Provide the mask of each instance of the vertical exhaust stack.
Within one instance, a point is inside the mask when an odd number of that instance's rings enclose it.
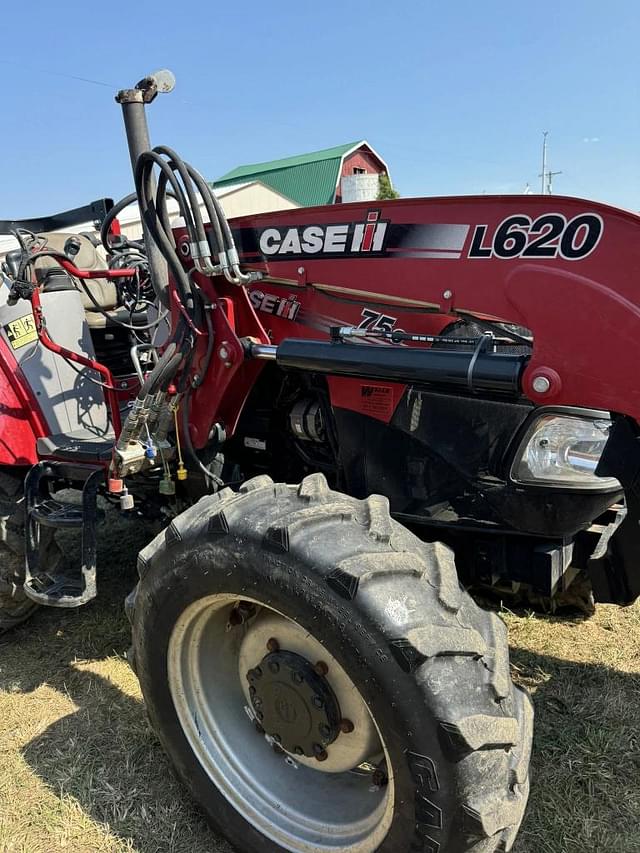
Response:
[[[135,184],[136,163],[141,153],[151,150],[151,146],[145,106],[153,101],[158,94],[171,92],[175,86],[175,77],[171,71],[159,70],[139,81],[134,88],[119,90],[115,99],[122,107],[123,116],[133,175]],[[164,307],[168,307],[168,272],[166,262],[151,236],[143,216],[142,225],[153,287],[158,300]]]

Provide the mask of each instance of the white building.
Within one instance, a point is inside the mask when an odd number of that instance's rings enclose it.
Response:
[[[257,179],[217,188],[215,192],[228,219],[271,211],[292,209],[301,206]],[[140,239],[142,235],[141,218],[137,204],[133,204],[123,210],[118,217],[123,235],[132,239]],[[8,252],[17,247],[17,243],[13,237],[0,235],[0,262]],[[95,230],[92,222],[68,228],[64,232],[77,233]],[[173,199],[169,199],[167,205],[170,215],[178,215],[178,205]],[[202,203],[200,207],[204,221],[209,221]]]

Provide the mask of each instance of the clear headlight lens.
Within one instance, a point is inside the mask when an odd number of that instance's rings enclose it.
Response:
[[[518,482],[543,484],[600,490],[621,488],[617,479],[610,477],[598,477],[594,473],[605,446],[611,426],[611,419],[607,416],[592,418],[548,413],[535,421],[519,449],[512,467],[512,478]]]

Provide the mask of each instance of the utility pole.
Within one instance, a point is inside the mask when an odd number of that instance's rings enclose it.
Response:
[[[544,131],[543,134],[542,161],[542,170],[538,177],[541,177],[541,194],[552,194],[553,177],[563,173],[560,171],[555,171],[547,170],[547,141],[548,131]]]
[[[557,171],[553,172],[549,170],[546,174],[547,178],[547,194],[552,195],[552,182],[554,176],[562,174],[562,171]]]
[[[544,196],[545,192],[545,179],[547,156],[547,141],[548,131],[544,131],[543,134],[542,161],[542,168],[539,177],[541,177],[541,192]]]

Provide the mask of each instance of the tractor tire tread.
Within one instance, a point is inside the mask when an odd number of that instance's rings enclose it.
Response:
[[[402,672],[412,677],[437,717],[443,753],[461,768],[459,820],[469,832],[465,853],[483,853],[510,849],[523,816],[528,794],[527,770],[532,732],[532,705],[527,695],[510,680],[506,627],[497,615],[481,610],[459,586],[452,550],[440,543],[424,543],[391,517],[387,498],[375,494],[363,501],[331,490],[323,474],[311,474],[296,486],[275,485],[269,476],[259,476],[247,481],[237,493],[227,489],[202,499],[176,519],[139,554],[138,567],[141,582],[156,565],[165,572],[187,555],[191,545],[223,535],[235,537],[238,549],[249,539],[267,550],[313,555],[313,566],[328,588],[357,608],[387,638],[388,650]],[[429,823],[420,824],[418,805],[428,795],[424,773],[411,770],[416,786],[416,834],[411,851],[430,851]],[[128,600],[127,611],[135,627],[136,596]],[[430,760],[407,752],[409,767]],[[160,559],[169,548],[177,551],[172,559]]]

